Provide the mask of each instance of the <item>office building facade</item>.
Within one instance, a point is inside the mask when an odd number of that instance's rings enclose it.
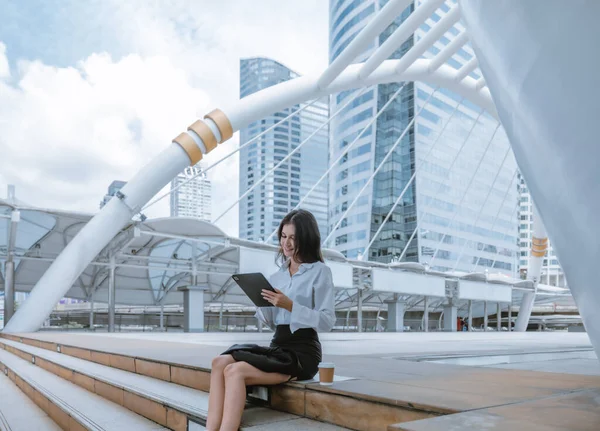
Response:
[[[533,212],[533,202],[526,184],[523,178],[519,174],[519,208],[518,213],[519,221],[519,271],[521,278],[526,279],[528,274],[532,240],[534,219]],[[560,287],[567,287],[567,283],[564,273],[552,246],[552,242],[548,240],[548,248],[542,264],[540,279],[540,283]]]
[[[174,178],[171,183],[170,206],[170,217],[193,217],[210,222],[212,211],[212,193],[210,181],[202,170],[200,164],[195,164],[197,165],[188,167]]]
[[[328,125],[324,126],[328,118],[328,104],[326,99],[308,106],[301,104],[272,114],[251,124],[240,131],[240,146],[242,146],[301,108],[305,108],[242,149],[240,153],[239,189],[241,195],[256,186],[239,204],[239,238],[265,242],[277,228],[282,218],[308,195],[300,207],[315,214],[323,239],[327,234],[328,183],[325,177],[308,196],[309,191],[314,187],[328,168]],[[240,61],[240,99],[263,89],[300,76],[277,61],[266,58],[248,58]],[[284,162],[280,163],[301,144],[300,149]],[[275,234],[269,243],[277,242]],[[266,175],[274,169],[273,174]]]
[[[503,272],[512,275],[517,274],[516,167],[505,133],[496,120],[476,106],[444,88],[437,89],[424,82],[407,82],[397,96],[373,125],[362,131],[404,83],[396,83],[374,86],[362,94],[357,91],[342,92],[331,97],[330,104],[332,116],[350,97],[355,99],[330,125],[330,158],[335,161],[352,145],[350,150],[330,174],[330,229],[337,224],[377,168],[382,167],[341,222],[329,245],[351,258],[388,262],[400,260],[428,264],[434,269],[443,270]],[[330,0],[330,63],[334,60],[387,1],[383,0]],[[410,49],[456,2],[448,0],[391,57],[397,59]],[[362,62],[379,47],[421,2],[415,0],[355,62]],[[463,29],[457,22],[424,56],[431,59]],[[457,70],[474,56],[472,49],[467,44],[448,61]],[[416,177],[367,251],[367,246],[390,212],[400,194],[417,169]],[[387,154],[399,139],[416,114],[416,119],[390,157],[383,161]],[[477,68],[470,76],[476,79],[480,76]]]

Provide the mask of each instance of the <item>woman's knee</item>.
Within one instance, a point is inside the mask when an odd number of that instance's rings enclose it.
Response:
[[[221,370],[225,369],[228,365],[236,363],[235,362],[235,361],[231,355],[221,355],[214,358],[213,357],[212,364],[212,370]]]
[[[247,369],[247,364],[243,362],[237,362],[228,365],[224,368],[224,372],[223,372],[225,379],[241,379],[245,378],[246,373]]]

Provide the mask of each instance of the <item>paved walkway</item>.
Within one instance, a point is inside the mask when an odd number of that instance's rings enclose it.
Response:
[[[560,429],[587,430],[600,430],[600,367],[585,333],[533,333],[407,333],[325,334],[321,336],[325,360],[335,362],[337,374],[352,379],[336,382],[332,387],[320,387],[318,391],[388,404],[401,405],[449,415],[431,422],[424,421],[416,428],[399,428],[409,430],[451,429],[447,421],[458,421],[461,414],[468,414],[463,423],[488,419],[499,427],[521,423],[537,424],[539,429],[555,429],[556,424],[562,424]],[[125,334],[43,333],[29,334],[38,339],[69,345],[206,369],[210,368],[211,359],[231,344],[243,342],[267,344],[272,334],[215,333],[199,334],[131,333]],[[466,361],[486,360],[484,366],[468,366],[436,362]],[[563,402],[566,407],[561,410],[560,419],[550,412]],[[535,413],[536,409],[549,412],[546,416]],[[543,368],[546,372],[534,371]]]

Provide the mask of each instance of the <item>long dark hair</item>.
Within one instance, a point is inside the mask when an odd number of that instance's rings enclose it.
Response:
[[[295,248],[293,257],[296,262],[303,263],[313,263],[318,261],[322,262],[324,261],[321,250],[321,238],[317,222],[313,214],[306,210],[298,209],[290,212],[283,218],[279,226],[278,231],[279,248],[276,260],[284,262],[285,258],[281,244],[282,231],[284,226],[288,224],[293,224],[295,228]]]

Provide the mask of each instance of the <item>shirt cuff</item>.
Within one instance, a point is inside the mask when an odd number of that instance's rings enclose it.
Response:
[[[292,309],[290,320],[290,330],[293,334],[297,329],[306,328],[318,328],[318,311],[312,309],[294,302]]]

